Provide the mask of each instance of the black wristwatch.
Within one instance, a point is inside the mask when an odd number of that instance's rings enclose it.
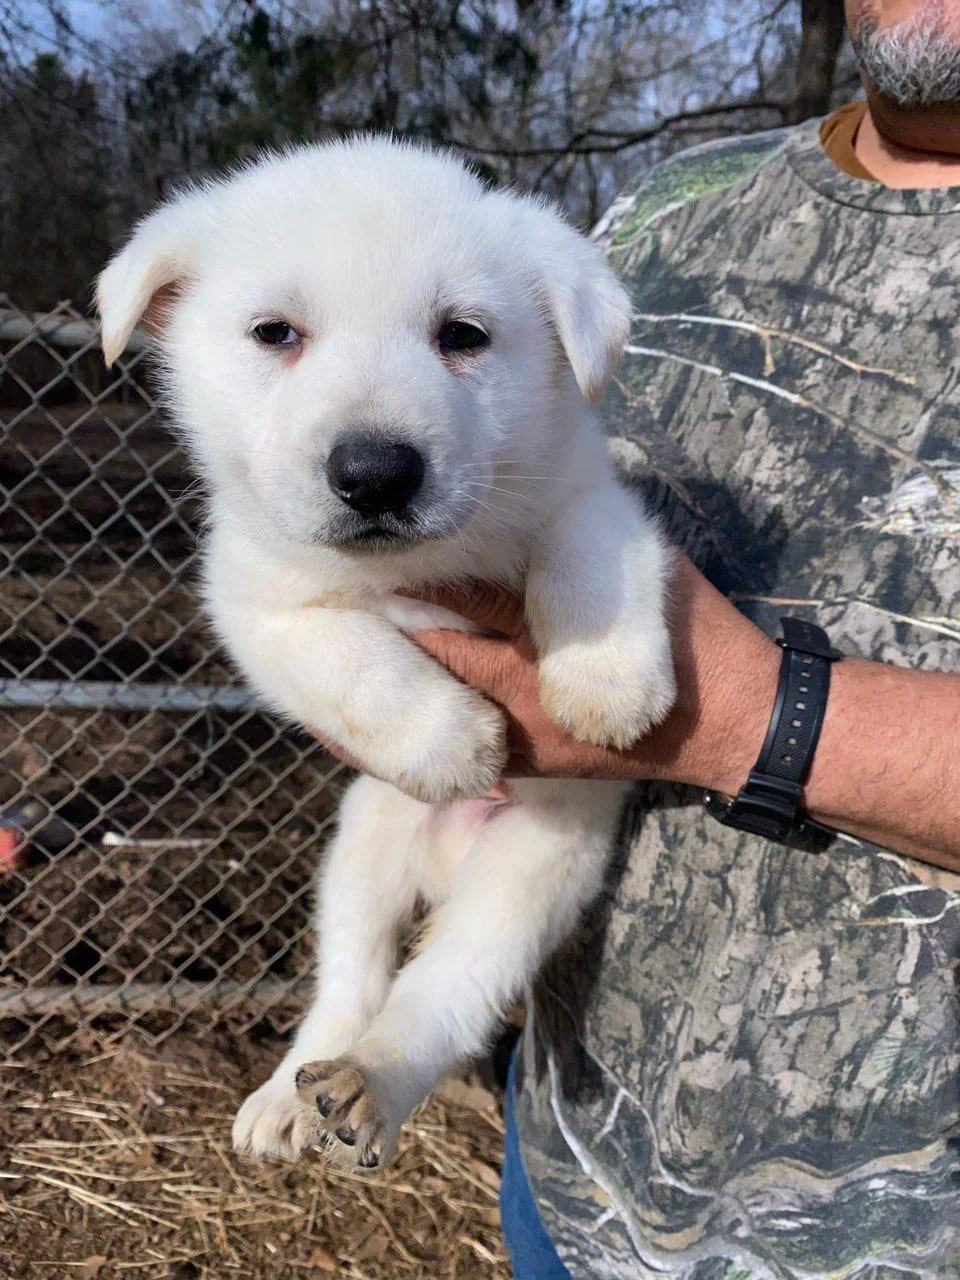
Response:
[[[829,693],[831,665],[843,656],[831,647],[828,636],[819,626],[788,616],[780,620],[782,636],[776,641],[783,649],[778,688],[771,721],[758,759],[747,781],[733,800],[708,791],[704,800],[709,813],[724,825],[775,840],[785,840],[797,823],[804,784],[808,776],[821,731]]]

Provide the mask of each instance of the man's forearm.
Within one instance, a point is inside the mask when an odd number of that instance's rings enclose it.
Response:
[[[916,671],[850,658],[832,666],[830,693],[823,728],[804,793],[804,810],[823,824],[953,870],[960,870],[960,676]],[[693,763],[688,780],[732,796],[740,788],[757,758],[773,706],[779,655],[776,650],[757,653],[752,641],[736,628],[723,671],[704,676],[712,684],[702,689],[702,719],[690,733],[685,752]],[[739,682],[730,676],[739,671]]]
[[[826,825],[954,870],[960,870],[960,675],[920,672],[849,658],[834,665],[825,720],[804,795],[805,811]],[[773,709],[781,651],[750,624],[682,558],[678,559],[674,643],[680,693],[676,715],[652,738],[637,744],[631,752],[639,779],[659,773],[732,796],[745,781],[758,756]]]
[[[848,660],[834,666],[831,693],[820,741],[805,792],[805,802],[810,813],[820,821],[894,849],[932,861],[951,870],[960,870],[960,676],[905,670],[871,662]]]

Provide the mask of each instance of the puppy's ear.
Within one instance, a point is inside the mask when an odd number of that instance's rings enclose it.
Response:
[[[591,404],[600,398],[620,360],[630,332],[632,308],[629,296],[605,261],[598,247],[576,231],[552,207],[542,204],[532,204],[527,206],[531,218],[528,223],[529,245],[538,263],[543,292],[550,315],[581,392]]]
[[[195,225],[193,202],[187,197],[159,209],[140,223],[127,243],[99,276],[97,284],[97,302],[101,325],[101,343],[107,367],[111,366],[125,348],[133,331],[141,321],[154,333],[162,328],[166,312],[191,270],[193,233]]]

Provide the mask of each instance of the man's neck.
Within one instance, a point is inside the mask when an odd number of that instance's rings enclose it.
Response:
[[[889,99],[874,93],[867,85],[868,109],[855,136],[855,153],[864,166],[880,183],[892,188],[913,189],[960,186],[960,107],[954,104],[914,110],[903,109]]]

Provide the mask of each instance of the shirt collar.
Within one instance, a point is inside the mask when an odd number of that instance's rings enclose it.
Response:
[[[800,179],[824,197],[836,203],[875,213],[905,216],[933,216],[960,213],[960,187],[900,190],[852,177],[841,171],[825,153],[819,137],[820,120],[813,120],[799,126],[788,142],[785,151],[786,160]]]

